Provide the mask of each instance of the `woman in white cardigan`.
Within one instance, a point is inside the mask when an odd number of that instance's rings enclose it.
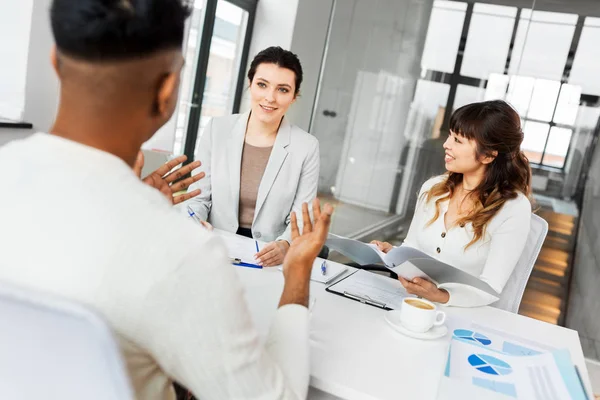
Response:
[[[296,55],[279,47],[270,47],[258,53],[252,62],[248,73],[251,108],[247,113],[215,118],[210,121],[204,131],[200,142],[198,158],[202,165],[194,173],[205,173],[206,177],[190,187],[190,191],[199,189],[202,193],[187,203],[199,217],[217,228],[268,242],[256,255],[257,263],[264,266],[271,266],[281,264],[289,246],[291,234],[289,225],[291,211],[300,212],[302,203],[311,201],[316,197],[319,172],[319,148],[317,139],[298,127],[291,124],[285,116],[286,111],[297,98],[302,80],[302,68]]]
[[[531,172],[528,160],[520,149],[523,138],[519,115],[505,101],[488,101],[464,106],[454,112],[450,120],[450,133],[444,145],[447,174],[430,179],[424,183],[420,191],[414,216],[404,243],[422,251],[443,262],[464,270],[486,282],[499,293],[502,291],[522,252],[529,232],[531,216],[530,190]],[[399,277],[408,292],[438,303],[465,307],[487,305],[497,298],[471,288],[452,284],[438,286],[424,279],[419,278],[409,281]],[[388,252],[392,247],[389,243],[374,241],[382,251]]]

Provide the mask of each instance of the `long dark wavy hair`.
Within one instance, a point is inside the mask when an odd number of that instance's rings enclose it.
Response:
[[[472,223],[474,234],[472,241],[467,244],[466,249],[485,236],[485,229],[490,220],[495,216],[507,201],[516,198],[520,192],[531,199],[531,169],[527,158],[520,148],[523,138],[519,114],[508,104],[500,99],[466,105],[456,110],[451,116],[449,127],[452,132],[465,138],[476,141],[476,154],[479,159],[486,157],[496,157],[487,167],[484,178],[477,187],[468,194],[475,206],[472,212],[458,220],[456,224]],[[433,186],[428,192],[424,193],[427,203],[435,197],[436,213],[427,225],[431,225],[440,215],[440,203],[451,198],[463,178],[461,173],[448,172],[445,180]]]

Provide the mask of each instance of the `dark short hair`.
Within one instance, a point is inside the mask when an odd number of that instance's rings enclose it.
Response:
[[[296,54],[292,53],[291,51],[285,50],[278,46],[273,46],[263,50],[256,55],[252,61],[247,75],[250,81],[252,81],[256,73],[258,66],[263,63],[274,64],[282,68],[285,68],[291,70],[295,73],[295,94],[298,94],[303,78],[303,70],[299,59]]]
[[[66,55],[89,61],[102,61],[123,60],[146,56],[162,50],[181,48],[184,34],[184,24],[191,10],[187,0],[53,0],[50,12],[52,29],[57,48]]]

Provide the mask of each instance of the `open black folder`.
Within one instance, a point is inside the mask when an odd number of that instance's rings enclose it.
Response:
[[[394,248],[386,254],[380,251],[377,246],[331,234],[330,233],[326,244],[332,250],[336,250],[360,265],[382,264],[399,276],[409,280],[419,277],[431,280],[441,288],[446,284],[453,283],[467,285],[485,292],[496,297],[500,296],[489,284],[466,272],[437,260],[422,252],[409,246],[404,245]]]

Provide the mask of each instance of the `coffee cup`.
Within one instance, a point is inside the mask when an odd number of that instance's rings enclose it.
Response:
[[[434,326],[441,326],[445,321],[446,315],[443,311],[438,311],[435,304],[425,299],[408,297],[404,299],[400,312],[400,321],[404,327],[412,331],[420,333],[426,332]]]

